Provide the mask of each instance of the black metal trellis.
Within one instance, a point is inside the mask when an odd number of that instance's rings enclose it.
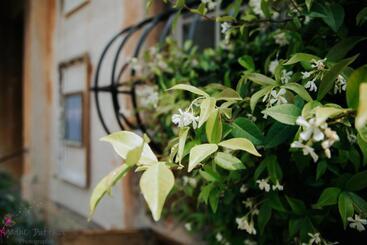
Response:
[[[104,48],[99,58],[96,69],[93,86],[90,90],[94,93],[94,97],[96,106],[97,114],[103,128],[107,134],[111,133],[110,126],[106,123],[101,106],[100,99],[101,94],[109,94],[111,97],[114,115],[116,121],[121,130],[125,129],[125,124],[129,129],[136,130],[140,130],[144,133],[149,134],[143,123],[141,115],[139,114],[137,102],[136,86],[145,83],[136,78],[134,81],[135,72],[134,68],[130,68],[130,75],[133,82],[131,83],[122,83],[120,82],[122,75],[129,69],[129,62],[127,61],[120,67],[118,67],[119,62],[119,58],[123,49],[130,38],[136,33],[142,29],[142,32],[133,53],[132,58],[138,57],[147,38],[154,28],[160,23],[165,22],[163,29],[159,38],[159,42],[163,42],[167,36],[168,36],[175,17],[176,10],[172,9],[153,17],[148,18],[135,25],[125,28],[113,36]],[[112,67],[110,77],[110,83],[107,85],[100,85],[100,73],[108,52],[110,52],[114,44],[118,44],[117,51],[113,54]],[[133,107],[135,119],[135,124],[129,120],[127,116],[120,110],[121,107],[119,97],[120,94],[128,95],[131,99]],[[194,35],[198,18],[195,18],[189,29],[189,34],[188,38],[192,39]],[[153,141],[150,143],[154,150],[161,151]]]

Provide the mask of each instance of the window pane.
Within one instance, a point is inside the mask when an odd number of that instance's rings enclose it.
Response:
[[[65,97],[65,105],[64,109],[65,115],[65,140],[70,141],[76,143],[82,143],[82,97],[81,93],[76,95],[70,95]]]

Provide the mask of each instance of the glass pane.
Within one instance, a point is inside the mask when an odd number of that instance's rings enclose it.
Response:
[[[65,97],[64,111],[65,115],[65,134],[64,136],[65,140],[69,141],[73,143],[81,144],[82,142],[82,95],[80,94],[77,94],[73,95],[69,95]]]

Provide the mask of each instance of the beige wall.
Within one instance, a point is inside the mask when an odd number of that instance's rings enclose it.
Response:
[[[93,79],[97,62],[102,50],[112,36],[122,29],[143,19],[145,15],[145,0],[92,0],[70,16],[63,16],[59,0],[28,0],[25,37],[24,94],[24,145],[30,149],[25,159],[23,183],[24,196],[33,202],[39,202],[48,212],[46,216],[51,220],[54,216],[52,203],[57,203],[87,218],[89,199],[93,188],[102,177],[121,164],[121,160],[114,152],[111,146],[98,140],[105,134],[98,119],[93,96],[90,105],[90,186],[86,188],[80,188],[66,182],[59,178],[57,170],[60,151],[60,135],[59,75],[56,69],[60,63],[74,58],[86,52],[89,56],[91,63],[91,75]],[[138,188],[136,175],[130,174],[112,190],[112,197],[105,197],[100,203],[93,218],[94,222],[106,228],[134,228],[152,226],[176,238],[185,237],[173,222],[162,222],[158,225],[153,224],[146,214],[145,204]],[[101,102],[107,120],[113,125],[115,120],[113,115],[111,102],[109,98]],[[111,55],[101,72],[101,81],[109,81],[110,77],[111,61]],[[127,60],[136,44],[137,39],[133,38],[127,45],[128,49],[122,55],[121,60]],[[130,111],[129,99],[123,103],[125,112]],[[68,217],[58,217],[64,220]],[[118,130],[116,123],[114,129]]]

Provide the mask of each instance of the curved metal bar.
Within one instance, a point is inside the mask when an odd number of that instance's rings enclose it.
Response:
[[[197,25],[198,21],[199,21],[200,17],[199,15],[195,15],[192,23],[189,30],[188,38],[189,40],[193,40],[193,39]]]
[[[113,62],[111,77],[111,87],[114,87],[116,90],[111,91],[112,95],[112,102],[113,104],[115,117],[120,128],[124,130],[124,127],[121,122],[120,117],[122,117],[125,122],[130,128],[134,128],[134,125],[126,118],[124,114],[120,112],[120,103],[119,105],[117,90],[115,86],[116,83],[115,78],[116,68],[119,60],[120,54],[123,48],[129,39],[135,32],[141,28],[142,27],[138,25],[134,25],[124,38],[120,44],[115,55]]]
[[[172,26],[173,21],[175,16],[173,15],[171,15],[165,25],[163,29],[159,39],[159,43],[163,43],[165,40],[165,39],[168,35],[170,31],[170,29]]]
[[[99,119],[101,123],[103,128],[107,134],[110,134],[110,131],[103,117],[102,111],[100,106],[99,95],[98,87],[99,83],[99,76],[103,61],[105,58],[108,51],[112,45],[119,37],[127,32],[133,28],[132,26],[125,28],[116,34],[112,37],[104,48],[98,60],[96,71],[94,79],[94,86],[95,90],[94,91],[94,95],[97,113]],[[153,17],[146,19],[139,23],[139,24],[143,25],[142,24],[150,22],[153,18]],[[173,12],[168,12],[171,13]]]

